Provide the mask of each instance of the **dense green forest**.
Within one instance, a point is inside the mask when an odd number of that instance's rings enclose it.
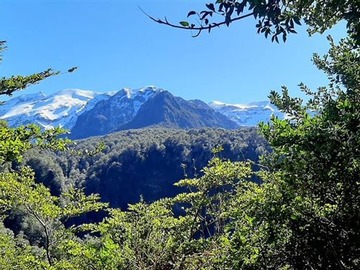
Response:
[[[269,149],[264,139],[259,136],[256,128],[244,128],[237,130],[213,129],[209,128],[189,130],[157,128],[148,129],[132,130],[114,133],[104,137],[96,137],[76,142],[68,152],[59,152],[32,150],[25,155],[25,163],[33,168],[37,180],[49,187],[53,195],[58,195],[70,185],[85,188],[86,194],[99,193],[103,201],[110,203],[111,207],[126,209],[128,203],[137,203],[141,195],[145,201],[150,202],[160,198],[173,196],[181,190],[172,184],[185,177],[194,177],[202,174],[201,170],[213,156],[212,149],[219,147],[223,148],[220,157],[235,161],[253,160],[255,169],[260,154]],[[92,155],[85,153],[82,149],[87,149],[88,153],[96,151],[96,147],[102,145],[102,150]]]
[[[360,269],[360,86],[360,15],[360,3],[354,0],[294,1],[245,1],[218,1],[206,5],[205,13],[189,12],[189,16],[200,15],[199,28],[183,20],[180,27],[192,30],[211,30],[214,26],[229,25],[238,20],[252,16],[258,19],[257,27],[260,32],[276,41],[282,36],[285,42],[288,33],[292,33],[300,19],[309,26],[309,33],[322,32],[343,19],[347,24],[348,36],[337,43],[329,36],[330,50],[324,57],[314,54],[313,63],[329,77],[329,85],[313,91],[301,83],[300,88],[309,96],[308,103],[290,96],[285,86],[280,94],[272,90],[269,98],[280,110],[288,114],[288,118],[283,120],[274,117],[271,122],[260,124],[259,132],[262,136],[254,136],[255,128],[228,132],[217,130],[176,131],[172,130],[150,130],[128,131],[90,140],[76,142],[75,147],[69,140],[61,139],[62,129],[43,131],[33,125],[11,128],[4,121],[0,122],[0,206],[1,211],[0,236],[0,269]],[[0,95],[6,95],[59,73],[51,69],[29,76],[16,76],[0,79]],[[144,197],[124,209],[111,207],[106,202],[122,207],[125,201],[111,200],[120,192],[128,192],[130,186],[117,176],[134,177],[135,198],[144,192]],[[99,222],[70,222],[87,214],[100,212],[107,216]],[[184,177],[174,184],[181,191],[175,193],[166,187],[165,179],[178,180],[165,176],[179,173]],[[258,161],[256,155],[267,149],[258,145],[266,139],[272,150]],[[209,19],[216,9],[223,16],[225,21],[214,25]],[[163,176],[160,169],[153,174],[147,168],[169,166]],[[99,191],[104,197],[103,202],[93,191]],[[140,180],[139,169],[148,177]],[[4,50],[5,42],[0,42],[0,52]],[[161,193],[169,196],[159,199]],[[151,194],[146,199],[145,191]],[[205,167],[198,169],[209,160]],[[164,182],[164,190],[159,190]]]

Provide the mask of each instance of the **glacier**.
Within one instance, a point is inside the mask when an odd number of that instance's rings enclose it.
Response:
[[[114,93],[99,93],[94,91],[78,89],[66,89],[47,96],[41,92],[33,94],[25,94],[7,101],[0,106],[0,119],[6,120],[10,126],[17,126],[27,124],[34,123],[40,126],[44,129],[49,129],[55,127],[62,127],[67,129],[71,129],[74,126],[78,116],[84,112],[91,109],[96,104],[100,101],[108,98]]]
[[[282,119],[286,117],[284,113],[280,111],[268,101],[263,101],[253,102],[246,104],[228,104],[218,101],[214,101],[209,103],[210,107],[226,116],[232,120],[240,126],[257,126],[261,122],[268,122],[272,115],[276,116]]]

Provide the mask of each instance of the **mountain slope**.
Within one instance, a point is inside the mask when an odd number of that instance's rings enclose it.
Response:
[[[128,129],[135,129],[149,127],[193,128],[206,127],[217,127],[232,129],[241,126],[256,126],[260,121],[268,122],[273,114],[283,119],[286,116],[268,102],[255,102],[247,104],[227,104],[217,101],[207,104],[199,100],[185,100],[180,97],[175,97],[169,92],[153,86],[136,89],[125,88],[114,94],[108,93],[101,94],[96,92],[76,89],[67,89],[47,96],[41,93],[24,95],[8,100],[0,108],[0,119],[6,119],[11,127],[31,123],[37,124],[46,129],[61,126],[71,130],[71,139],[78,139],[107,134],[111,132]]]
[[[71,131],[71,138],[76,139],[85,138],[87,137],[106,134],[118,128],[122,125],[130,121],[134,118],[142,104],[146,102],[150,97],[164,90],[154,87],[146,87],[139,89],[130,89],[124,88],[108,99],[98,103],[90,110],[80,115],[76,123]]]
[[[84,112],[91,109],[95,104],[102,100],[109,98],[110,94],[99,93],[91,91],[76,89],[66,89],[47,96],[42,93],[24,95],[11,99],[0,106],[0,119],[7,120],[10,126],[17,126],[25,124],[34,123],[39,125],[45,129],[60,126],[70,130],[73,127],[79,115]]]
[[[216,112],[205,103],[199,100],[187,101],[179,97],[175,97],[170,93],[166,91],[158,93],[152,97],[141,107],[136,115],[132,120],[118,128],[117,130],[135,129],[152,126],[157,126],[188,129],[188,128],[211,127],[220,127],[229,129],[233,129],[237,127],[237,125],[222,114]]]

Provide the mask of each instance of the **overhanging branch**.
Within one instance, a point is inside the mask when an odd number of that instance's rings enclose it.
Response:
[[[186,26],[174,24],[168,21],[166,17],[165,16],[164,20],[158,18],[158,19],[155,18],[146,13],[140,6],[139,8],[148,18],[157,23],[166,25],[171,27],[174,28],[186,30],[194,30],[199,32],[195,35],[192,36],[195,37],[199,36],[202,31],[206,30],[210,31],[211,29],[215,27],[219,27],[223,25],[228,25],[231,23],[254,15],[253,11],[251,13],[236,17],[230,19],[222,22],[212,23],[211,23],[207,25],[193,26],[195,25]]]

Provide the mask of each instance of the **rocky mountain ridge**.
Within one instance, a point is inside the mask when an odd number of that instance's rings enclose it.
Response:
[[[273,114],[283,119],[284,115],[268,102],[264,101],[245,104],[228,104],[217,101],[207,104],[200,100],[185,100],[180,97],[176,97],[166,90],[152,86],[136,89],[125,88],[115,93],[100,93],[88,90],[72,89],[63,90],[47,96],[42,93],[23,95],[9,100],[0,106],[0,119],[7,120],[10,126],[17,126],[30,123],[35,123],[46,129],[58,126],[71,130],[71,138],[77,139],[100,135],[104,135],[115,131],[159,126],[184,129],[206,127],[216,127],[230,129],[234,129],[241,126],[255,126],[262,121],[268,121]]]

